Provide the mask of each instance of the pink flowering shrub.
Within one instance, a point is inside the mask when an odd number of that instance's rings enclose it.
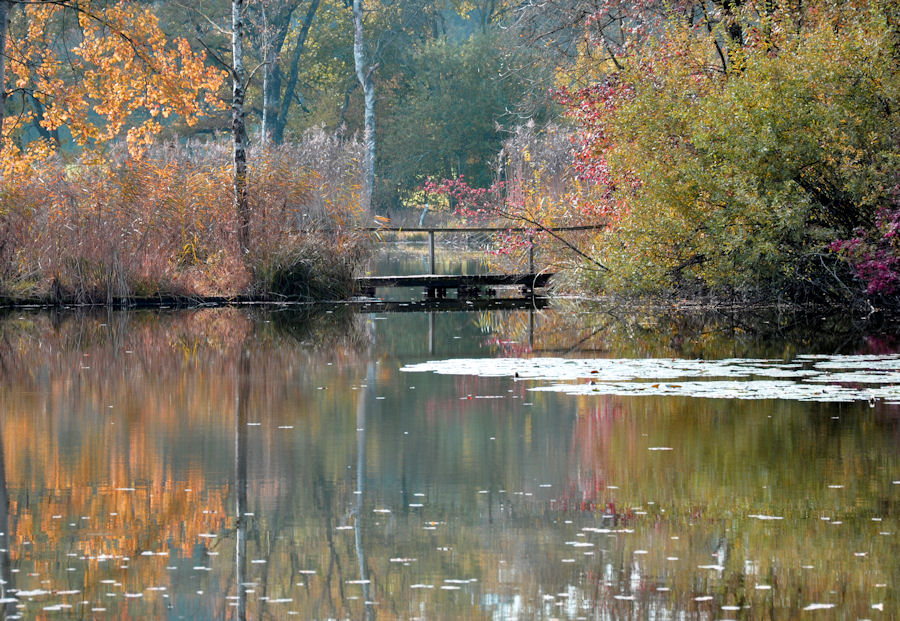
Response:
[[[505,184],[501,181],[496,182],[488,188],[480,188],[471,186],[466,182],[464,174],[454,178],[442,179],[439,183],[430,178],[424,183],[422,188],[427,194],[447,197],[456,215],[472,220],[476,223],[484,223],[497,215],[498,207],[503,204],[502,191]]]
[[[870,229],[857,228],[852,238],[845,240],[835,240],[829,248],[843,257],[849,262],[857,276],[865,284],[867,293],[871,295],[888,295],[900,291],[900,218],[900,185],[895,189],[893,204],[879,209],[876,214],[874,226]]]
[[[509,230],[498,233],[494,238],[495,246],[492,253],[496,255],[516,255],[526,250],[533,244],[538,232],[538,227],[528,227],[529,217],[522,217],[521,206],[507,196],[506,185],[503,181],[497,181],[487,188],[470,187],[463,175],[455,178],[444,179],[439,182],[429,179],[423,186],[423,190],[429,194],[447,197],[453,207],[453,213],[474,225],[489,226],[496,224],[496,220],[522,219],[515,224],[515,228],[528,228],[526,232]]]

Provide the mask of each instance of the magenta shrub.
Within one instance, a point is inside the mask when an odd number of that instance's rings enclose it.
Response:
[[[830,245],[830,249],[845,258],[865,285],[867,293],[871,295],[888,295],[900,291],[900,246],[898,246],[898,233],[900,233],[900,186],[895,188],[893,204],[879,209],[876,214],[874,225],[871,229],[856,229],[852,238],[845,240],[836,240]]]

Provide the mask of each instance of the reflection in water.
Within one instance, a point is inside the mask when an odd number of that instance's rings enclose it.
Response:
[[[14,605],[16,601],[12,594],[16,591],[12,577],[10,548],[11,540],[10,534],[9,505],[10,505],[8,492],[5,462],[6,460],[3,442],[2,424],[0,424],[0,546],[3,546],[0,550],[0,610],[4,619],[14,616],[16,612]]]
[[[884,403],[807,403],[775,400],[743,401],[681,397],[570,396],[529,391],[534,383],[503,378],[400,373],[402,366],[437,357],[473,358],[547,351],[616,357],[792,357],[808,352],[889,353],[890,341],[826,334],[824,346],[791,334],[763,339],[714,321],[701,327],[685,316],[642,326],[640,316],[623,325],[602,312],[578,318],[574,310],[358,315],[332,308],[317,315],[210,310],[166,314],[12,315],[0,322],[0,410],[4,411],[0,450],[0,573],[5,615],[147,618],[596,618],[793,618],[811,606],[833,605],[841,618],[869,618],[898,609],[900,474],[898,408]]]
[[[354,526],[355,546],[359,572],[359,583],[362,587],[365,615],[364,619],[374,619],[374,612],[369,579],[366,564],[363,540],[363,511],[365,496],[367,470],[366,463],[366,414],[370,392],[374,391],[376,382],[374,363],[370,361],[367,366],[366,384],[360,387],[358,392],[356,416],[357,448],[357,471],[356,506]]]
[[[248,418],[247,413],[250,385],[250,361],[249,352],[242,348],[239,354],[235,414],[235,459],[235,521],[236,525],[235,580],[237,595],[237,616],[240,621],[245,621],[247,617],[246,597],[248,586],[246,582],[247,523],[250,517],[247,500],[247,472],[248,466],[247,443]]]

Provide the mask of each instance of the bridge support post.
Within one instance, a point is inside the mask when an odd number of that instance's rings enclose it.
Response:
[[[529,260],[528,269],[528,274],[534,274],[534,238],[533,233],[529,233],[528,238],[529,245],[528,256]]]
[[[428,232],[429,248],[429,266],[430,274],[435,274],[435,233],[432,229]]]

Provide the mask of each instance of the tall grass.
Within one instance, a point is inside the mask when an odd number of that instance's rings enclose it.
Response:
[[[102,159],[56,157],[13,168],[0,177],[0,297],[15,300],[29,299],[81,303],[101,303],[146,296],[294,296],[310,298],[342,298],[351,292],[353,279],[367,255],[366,237],[358,232],[361,147],[357,142],[340,142],[319,130],[312,130],[297,143],[250,152],[249,200],[252,215],[249,253],[241,257],[237,241],[237,218],[232,207],[230,149],[224,142],[154,144],[140,160],[128,157],[124,149],[114,149]]]

